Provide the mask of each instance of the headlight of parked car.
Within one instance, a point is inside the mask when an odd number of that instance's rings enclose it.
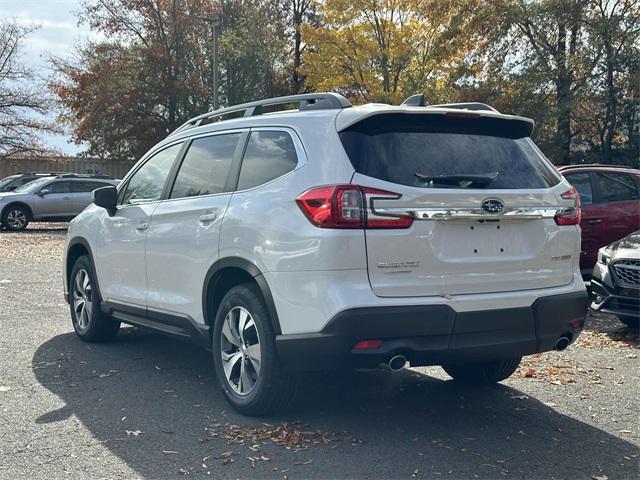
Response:
[[[610,259],[611,253],[606,246],[598,250],[597,262],[602,264],[607,265]]]

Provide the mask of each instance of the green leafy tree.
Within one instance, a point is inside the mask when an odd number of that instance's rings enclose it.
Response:
[[[587,20],[588,32],[601,53],[601,59],[596,65],[592,82],[592,94],[600,101],[596,109],[596,136],[604,161],[611,162],[615,142],[620,144],[623,126],[627,131],[626,136],[629,143],[633,141],[633,136],[638,127],[638,89],[640,89],[637,67],[640,60],[640,3],[636,0],[593,0],[588,3],[589,13]]]
[[[225,104],[231,105],[261,98],[288,94],[290,90],[287,73],[289,59],[287,53],[288,40],[285,33],[286,25],[285,13],[273,2],[228,0],[223,2],[223,32],[220,38],[222,93]]]

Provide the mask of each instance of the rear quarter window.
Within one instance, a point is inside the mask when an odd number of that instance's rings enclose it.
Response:
[[[356,171],[362,174],[390,182],[414,187],[431,188],[539,189],[547,188],[559,184],[560,176],[533,143],[513,121],[481,118],[445,118],[441,115],[386,114],[369,118],[340,133],[343,145]]]
[[[238,190],[246,190],[264,184],[281,176],[295,169],[298,163],[298,159],[294,143],[289,133],[282,131],[253,131],[250,136],[243,159],[238,184]]]

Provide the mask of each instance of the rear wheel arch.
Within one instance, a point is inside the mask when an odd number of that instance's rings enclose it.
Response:
[[[277,313],[270,289],[261,271],[254,264],[247,260],[233,257],[221,259],[214,263],[209,269],[204,281],[202,297],[202,306],[205,323],[211,327],[215,319],[217,308],[225,294],[232,288],[238,285],[249,283],[256,284],[267,306],[274,334],[280,334],[281,330]]]

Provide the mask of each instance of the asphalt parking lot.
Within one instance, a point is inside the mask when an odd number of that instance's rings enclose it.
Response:
[[[638,333],[625,328],[614,317],[590,316],[587,329],[579,341],[564,352],[528,357],[515,376],[497,387],[469,388],[456,385],[438,368],[407,369],[402,372],[345,372],[304,377],[298,401],[288,413],[261,419],[244,418],[230,409],[213,383],[210,354],[193,346],[137,329],[125,327],[114,344],[82,344],[75,336],[62,295],[61,264],[65,225],[32,224],[24,233],[0,233],[0,478],[178,478],[182,476],[224,478],[523,478],[575,478],[596,480],[638,478],[640,454],[639,396],[640,372]]]

